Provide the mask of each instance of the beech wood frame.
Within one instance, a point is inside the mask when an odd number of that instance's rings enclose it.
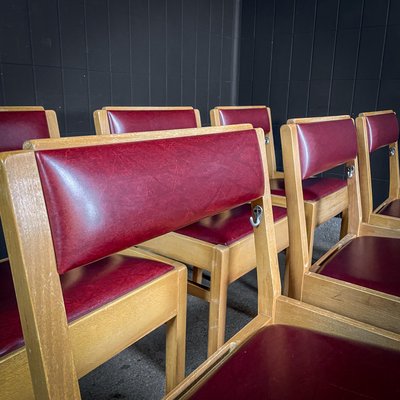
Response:
[[[7,245],[26,346],[7,355],[0,360],[0,373],[2,377],[0,399],[26,399],[35,397],[42,399],[80,399],[78,379],[161,325],[167,322],[166,357],[166,391],[170,390],[183,379],[185,366],[186,314],[186,293],[187,269],[183,264],[154,254],[143,249],[132,248],[118,253],[126,255],[151,259],[171,265],[174,269],[152,281],[106,304],[68,324],[66,317],[59,276],[56,268],[53,244],[36,161],[33,151],[6,152],[0,155],[1,172],[0,176],[2,188],[0,202]],[[64,145],[70,138],[35,140],[36,144],[42,140],[50,148],[69,147]],[[78,142],[87,146],[99,143],[99,137],[79,137]],[[136,141],[141,139],[130,137],[125,141]],[[146,139],[152,139],[151,132]]]
[[[393,110],[385,110],[381,111],[360,113],[358,118],[356,118],[359,169],[362,211],[362,221],[374,225],[395,229],[400,229],[400,218],[381,214],[378,213],[387,205],[396,200],[400,200],[400,185],[399,162],[398,141],[385,146],[394,149],[394,156],[388,156],[389,160],[389,194],[387,199],[373,210],[373,196],[370,157],[367,122],[366,117],[376,115],[395,114]]]
[[[32,398],[33,396],[31,380],[27,362],[25,346],[18,349],[7,354],[0,358],[0,374],[1,378],[0,385],[0,399],[19,399]],[[0,112],[29,111],[44,111],[45,113],[50,138],[59,138],[60,136],[56,113],[52,110],[46,110],[41,106],[0,106]],[[0,260],[0,269],[2,266],[2,262],[6,260]]]
[[[344,237],[312,266],[312,255],[308,249],[304,209],[302,205],[303,195],[302,191],[300,161],[298,146],[297,123],[309,123],[345,119],[341,117],[310,118],[295,120],[281,127],[284,165],[287,172],[285,176],[285,184],[287,192],[291,261],[289,292],[290,296],[304,302],[380,328],[392,332],[400,341],[400,298],[395,296],[322,275],[318,273],[324,262],[348,242],[356,237],[365,236],[376,236],[396,238],[400,238],[400,232],[362,222],[358,167],[357,157],[346,165],[355,167],[353,177],[348,179],[347,191],[348,215],[348,234]]]

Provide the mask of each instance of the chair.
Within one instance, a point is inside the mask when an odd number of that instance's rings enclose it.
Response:
[[[0,151],[6,151],[22,149],[23,143],[30,139],[53,137],[55,138],[60,137],[56,114],[51,110],[46,110],[40,106],[0,106]]]
[[[152,131],[191,128],[201,127],[201,123],[199,110],[188,107],[120,107],[108,106],[94,112],[94,119],[96,134],[116,134],[132,132]]]
[[[311,252],[313,248],[314,236],[315,227],[325,222],[334,216],[342,212],[343,219],[341,231],[341,236],[346,235],[347,223],[346,183],[343,179],[328,177],[314,177],[314,176],[302,181],[303,188],[304,202],[309,250]],[[271,113],[270,108],[265,106],[218,106],[210,111],[211,123],[216,126],[244,123],[249,123],[256,127],[262,127],[265,133],[265,147],[267,156],[270,180],[271,190],[273,197],[273,204],[286,206],[284,178],[284,172],[277,171]],[[287,274],[288,268],[285,274],[285,282],[290,279]]]
[[[400,229],[400,195],[399,158],[398,151],[399,127],[396,115],[392,110],[362,113],[356,120],[358,148],[358,153],[360,180],[362,211],[362,221],[372,224],[396,229]],[[374,210],[373,209],[372,183],[371,174],[370,154],[383,146],[388,146],[389,163],[390,167],[390,180],[389,195],[387,199]]]
[[[80,148],[60,149],[58,143],[65,143],[70,138],[42,140],[56,150],[3,153],[0,157],[2,194],[0,205],[18,306],[13,298],[10,271],[3,267],[1,283],[10,293],[8,305],[2,314],[9,318],[7,343],[1,343],[7,354],[2,356],[6,363],[1,376],[0,397],[9,399],[33,398],[33,392],[37,399],[79,398],[78,379],[160,325],[167,323],[166,356],[166,390],[171,390],[184,376],[185,352],[186,292],[187,273],[184,265],[139,249],[124,250],[139,242],[167,232],[171,223],[170,213],[153,215],[155,200],[160,201],[161,208],[173,212],[177,191],[166,190],[166,181],[159,184],[153,178],[160,173],[160,159],[164,160],[162,172],[166,175],[168,168],[176,168],[179,158],[168,161],[159,141],[149,146],[148,142],[137,143],[132,141],[111,147],[96,145],[102,138],[94,136],[81,138]],[[178,206],[176,218],[172,223],[172,228],[192,222],[192,216],[183,214]],[[149,160],[148,151],[157,156]],[[22,330],[18,319],[18,309],[21,316]]]
[[[250,205],[241,205],[241,206],[219,215],[215,215],[167,235],[142,244],[141,246],[157,253],[193,266],[194,271],[192,278],[188,283],[188,293],[206,301],[210,303],[208,330],[208,356],[216,351],[225,341],[225,328],[228,286],[248,272],[255,268],[256,263],[254,251],[254,242],[251,227],[248,223],[250,215]],[[286,249],[288,245],[288,240],[286,210],[278,206],[274,208],[277,245],[279,251]],[[114,126],[127,126],[128,130],[132,125],[128,127],[125,118],[132,124],[135,119],[135,114],[128,115],[128,111],[124,114],[104,117],[105,110],[96,115],[103,115],[102,120],[107,121],[113,120]],[[210,273],[210,286],[202,285],[202,269]],[[176,120],[172,112],[168,118],[168,126],[179,127],[179,119]],[[106,134],[113,131],[111,125],[100,132],[97,128],[96,133]],[[150,131],[152,118],[151,116],[152,110],[146,111]],[[141,129],[146,129],[145,125],[141,124]],[[248,125],[242,129],[249,129],[250,125]],[[214,153],[214,157],[218,157],[218,153]],[[213,133],[213,128],[209,128]]]
[[[5,316],[5,311],[10,308],[16,310],[15,295],[10,273],[8,258],[3,258],[0,262],[0,356],[0,381],[4,381],[11,385],[13,395],[6,391],[4,386],[0,383],[0,397],[9,399],[13,396],[20,399],[31,397],[26,391],[26,386],[31,387],[29,372],[27,366],[26,353],[21,337],[10,346],[10,334],[14,334],[20,325],[18,312],[12,315],[12,322]],[[40,106],[0,106],[0,151],[6,151],[22,149],[23,144],[26,140],[37,138],[60,137],[56,114],[51,110],[46,110]],[[24,373],[15,377],[15,365],[24,367]],[[0,239],[4,244],[4,238],[2,234]],[[22,382],[30,382],[26,385]]]
[[[350,116],[311,118],[289,120],[281,129],[288,209],[291,261],[289,292],[294,298],[395,333],[400,335],[400,255],[398,251],[400,232],[386,228],[375,226],[361,222],[361,214],[356,135],[355,127]],[[349,233],[313,265],[311,265],[311,255],[306,247],[305,222],[301,181],[312,175],[342,164],[346,165],[349,222]]]
[[[262,197],[252,202],[252,207],[261,206],[264,212],[259,226],[254,229],[257,263],[259,311],[255,318],[166,396],[166,400],[177,399],[273,399],[354,399],[369,398],[374,399],[397,398],[400,393],[398,378],[400,371],[400,343],[397,335],[281,295],[276,247],[274,238],[273,219],[266,162],[264,158],[265,191]],[[260,148],[246,149],[249,158],[256,158],[259,152],[263,153],[264,138],[262,130],[257,130]],[[235,154],[238,158],[241,153],[239,148]]]

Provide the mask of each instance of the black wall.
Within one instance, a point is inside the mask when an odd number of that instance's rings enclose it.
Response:
[[[279,126],[291,117],[349,114],[355,117],[360,112],[392,108],[398,113],[400,109],[400,0],[244,0],[242,5],[239,104],[265,104],[271,107],[276,145],[280,149]],[[382,201],[387,195],[388,167],[385,154],[379,150],[372,158],[375,202]],[[281,155],[278,150],[277,163],[282,166]]]
[[[92,111],[105,105],[191,105],[200,108],[203,125],[209,124],[209,110],[216,105],[239,104],[265,104],[271,106],[277,146],[277,162],[281,166],[279,127],[288,117],[336,114],[350,114],[355,117],[361,111],[389,108],[400,111],[400,0],[69,0],[0,0],[0,105],[40,105],[56,110],[62,136],[94,133]],[[376,201],[383,199],[387,188],[388,169],[384,153],[378,152],[373,158],[373,173]]]
[[[200,108],[204,124],[209,122],[208,110],[218,104],[234,104],[237,98],[237,82],[240,0],[24,0],[1,0],[0,31],[0,105],[40,105],[56,110],[62,135],[79,135],[93,132],[92,111],[106,105],[190,105]]]

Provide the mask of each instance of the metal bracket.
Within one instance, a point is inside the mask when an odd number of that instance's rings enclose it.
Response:
[[[395,155],[395,147],[393,146],[391,147],[389,147],[389,156],[391,157]]]
[[[270,143],[270,139],[269,135],[266,135],[265,138],[265,144],[269,144]]]
[[[259,226],[261,222],[261,217],[263,213],[263,210],[261,206],[258,205],[254,207],[252,211],[252,216],[250,217],[250,221],[251,225],[255,228]]]
[[[351,179],[354,175],[355,168],[354,165],[353,165],[346,167],[346,174],[349,179]]]

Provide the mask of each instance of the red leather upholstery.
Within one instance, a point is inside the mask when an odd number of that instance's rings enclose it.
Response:
[[[122,256],[112,256],[86,266],[77,268],[61,276],[61,281],[68,320],[72,321],[148,282],[164,274],[173,269],[171,266],[154,261]],[[22,329],[20,322],[10,268],[8,262],[0,264],[0,357],[24,345]]]
[[[112,111],[108,110],[107,112],[111,133],[113,134],[148,131],[175,129],[196,128],[197,124],[194,109],[188,109],[186,110],[140,110]]]
[[[43,111],[0,111],[0,152],[22,149],[24,142],[31,139],[49,138],[49,132],[45,112]]]
[[[248,123],[252,124],[254,128],[262,128],[265,134],[269,133],[271,129],[271,125],[268,113],[267,108],[249,108],[247,109],[242,108],[238,109],[218,109],[220,120],[221,125],[227,125]]]
[[[171,231],[182,228],[199,220],[245,203],[261,196],[264,191],[264,181],[260,150],[254,129],[237,132],[100,146],[40,151],[36,155],[52,232],[58,268],[60,273]],[[154,198],[158,199],[157,210],[154,209]]]
[[[257,333],[224,363],[194,394],[190,399],[281,400],[308,400],[312,399],[335,400],[395,399],[400,396],[399,378],[400,374],[400,352],[377,347],[294,327],[274,325],[265,328]]]
[[[351,283],[397,296],[400,296],[400,253],[399,249],[400,243],[399,239],[363,236],[353,239],[350,243],[345,246],[331,259],[327,262],[320,273],[327,276]]]
[[[348,119],[345,120],[337,120],[325,122],[319,122],[303,124],[297,124],[298,138],[302,179],[306,179],[316,174],[323,172],[348,161],[355,158],[357,154],[356,130],[352,120]]]
[[[400,201],[399,199],[393,201],[383,208],[379,213],[380,214],[395,217],[400,218]]]
[[[397,118],[395,113],[391,113],[389,114],[385,114],[369,116],[366,117],[367,127],[367,132],[369,144],[369,151],[372,152],[386,145],[396,142],[399,138],[399,126]]]
[[[253,229],[249,221],[251,214],[251,208],[249,204],[245,204],[220,214],[209,217],[176,231],[177,233],[188,236],[214,244],[229,245],[252,233]],[[281,207],[273,207],[274,220],[277,221],[283,218],[287,215],[286,209]]]
[[[322,198],[339,190],[347,185],[347,181],[342,179],[336,178],[327,178],[311,178],[303,180],[302,184],[303,190],[303,194],[304,200],[309,201],[317,201]],[[271,193],[276,195],[285,196],[285,192],[284,179],[270,179]]]

